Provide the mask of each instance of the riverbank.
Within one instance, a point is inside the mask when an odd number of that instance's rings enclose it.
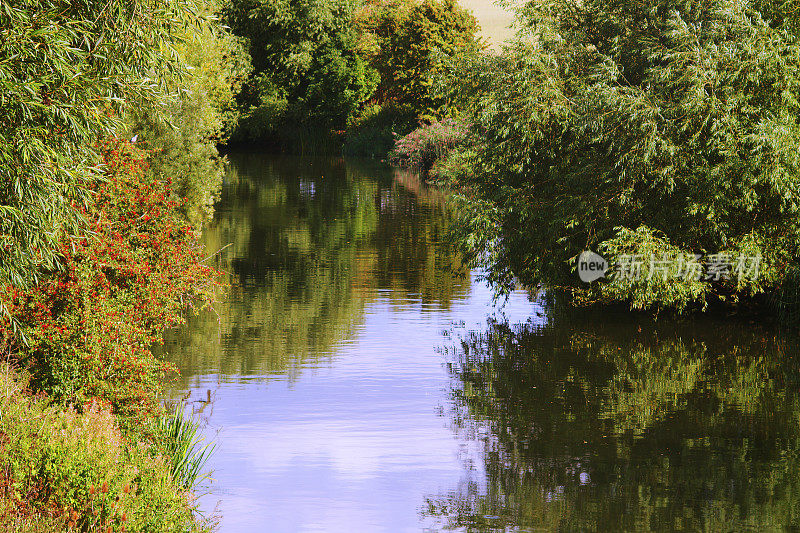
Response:
[[[250,64],[240,42],[218,22],[219,5],[212,0],[65,3],[59,0],[24,0],[0,9],[0,89],[5,96],[0,106],[0,378],[0,528],[9,532],[88,531],[206,531],[212,524],[196,513],[195,496],[204,477],[204,444],[195,439],[196,425],[179,409],[167,409],[163,402],[165,383],[174,378],[174,367],[155,357],[151,348],[163,340],[163,333],[215,299],[218,274],[207,266],[199,239],[201,224],[209,217],[225,166],[216,149],[237,117],[234,99]]]
[[[199,442],[192,438],[192,422],[179,414],[168,415],[160,403],[164,381],[175,369],[154,357],[149,346],[161,341],[164,330],[182,322],[189,306],[202,307],[213,299],[216,272],[205,266],[197,232],[183,220],[182,201],[176,198],[173,184],[147,172],[147,154],[128,141],[110,140],[97,147],[103,155],[104,179],[93,188],[86,204],[78,208],[90,227],[88,236],[62,242],[64,268],[29,288],[4,287],[5,314],[2,318],[2,352],[6,354],[0,374],[0,529],[7,531],[206,531],[211,524],[194,512],[193,492],[204,475]],[[182,425],[188,433],[170,432],[174,424]]]

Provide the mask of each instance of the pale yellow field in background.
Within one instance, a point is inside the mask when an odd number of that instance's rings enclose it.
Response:
[[[495,5],[494,0],[459,0],[459,3],[464,7],[471,10],[479,22],[482,30],[482,36],[486,38],[492,46],[492,48],[496,48],[504,41],[511,36],[512,32],[509,27],[513,20],[513,14]]]

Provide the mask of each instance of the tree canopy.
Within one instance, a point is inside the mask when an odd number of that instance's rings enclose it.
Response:
[[[472,121],[479,140],[469,175],[464,181],[460,236],[474,262],[488,267],[490,279],[507,290],[515,278],[529,285],[568,286],[593,299],[629,302],[633,307],[681,307],[706,304],[711,297],[722,299],[778,290],[799,250],[800,230],[798,226],[800,131],[798,122],[799,50],[790,4],[715,1],[554,0],[526,4],[521,14],[528,31],[500,56],[480,56],[461,63],[449,80]],[[611,261],[623,255],[731,254],[761,257],[761,271],[757,279],[663,281],[647,275],[634,282],[617,278],[585,290],[570,265],[586,249],[600,250]]]
[[[0,1],[0,164],[3,170],[0,176],[0,280],[22,285],[30,283],[42,269],[54,269],[58,265],[55,243],[77,220],[72,204],[81,201],[83,184],[97,177],[93,144],[118,126],[121,108],[126,101],[149,100],[159,97],[160,87],[152,72],[178,69],[173,55],[172,36],[188,22],[181,15],[190,9],[189,0],[172,1],[160,0],[104,1],[23,0],[16,2]]]
[[[453,0],[366,0],[355,15],[355,21],[360,30],[361,49],[373,68],[381,75],[375,96],[378,101],[389,101],[410,106],[420,113],[434,113],[445,103],[431,92],[435,78],[443,71],[444,58],[477,51],[482,46],[476,36],[479,28],[475,17]]]
[[[231,0],[223,11],[224,19],[234,33],[247,39],[254,69],[254,75],[245,88],[243,98],[247,104],[257,105],[283,99],[296,110],[294,115],[337,128],[343,127],[346,119],[374,90],[376,78],[370,75],[365,63],[356,50],[356,32],[350,23],[353,4],[350,0]]]

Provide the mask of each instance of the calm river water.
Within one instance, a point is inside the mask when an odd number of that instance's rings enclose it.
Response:
[[[191,403],[217,447],[211,461],[214,482],[199,504],[206,513],[219,515],[221,532],[589,531],[786,531],[800,527],[800,374],[795,341],[767,328],[731,320],[705,319],[682,323],[601,312],[570,312],[522,292],[513,293],[503,308],[493,306],[492,295],[475,274],[463,271],[443,242],[447,217],[439,195],[411,176],[373,163],[234,154],[214,222],[203,235],[214,265],[228,273],[230,289],[214,311],[195,318],[166,342],[167,355],[182,369],[175,395],[189,391]]]

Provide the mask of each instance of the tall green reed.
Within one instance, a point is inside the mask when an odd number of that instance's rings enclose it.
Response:
[[[215,444],[203,444],[204,439],[198,432],[199,424],[192,415],[186,413],[185,405],[182,401],[176,403],[168,413],[157,420],[157,426],[162,437],[162,445],[165,454],[170,463],[170,472],[175,482],[186,490],[192,490],[201,482],[210,478],[210,472],[205,471],[206,464],[216,446]]]

